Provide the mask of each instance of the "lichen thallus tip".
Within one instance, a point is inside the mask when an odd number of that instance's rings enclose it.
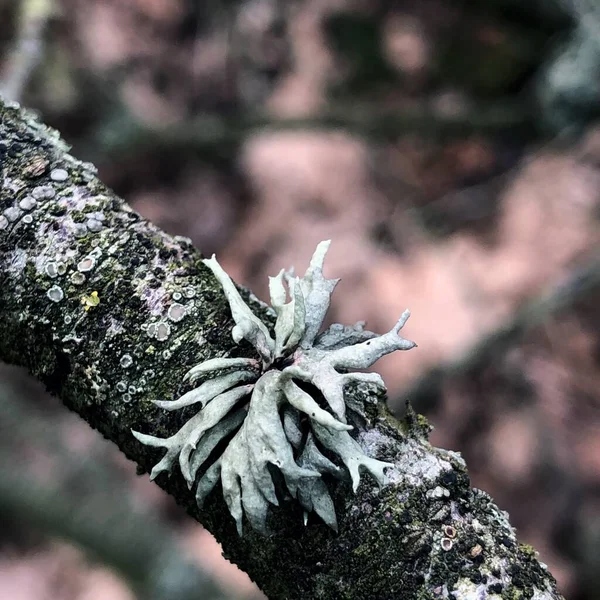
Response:
[[[271,304],[277,315],[273,338],[267,326],[254,314],[243,300],[231,279],[213,256],[203,261],[212,271],[225,293],[235,324],[231,333],[236,344],[246,339],[255,349],[260,358],[213,358],[192,367],[183,379],[193,384],[202,379],[202,383],[174,401],[155,401],[156,405],[167,410],[175,410],[195,404],[200,408],[175,435],[165,439],[133,431],[134,436],[145,445],[167,449],[166,455],[152,469],[151,480],[164,471],[171,471],[177,461],[190,489],[196,483],[196,500],[200,507],[220,479],[225,501],[241,536],[243,514],[255,530],[266,532],[266,521],[269,504],[279,505],[271,468],[278,469],[289,493],[304,509],[305,519],[312,510],[329,526],[337,531],[337,520],[332,499],[322,475],[344,478],[349,474],[354,492],[358,489],[361,469],[368,471],[380,485],[386,484],[385,469],[394,465],[368,457],[348,432],[353,428],[346,421],[345,386],[351,382],[369,382],[385,388],[382,378],[376,373],[351,372],[369,367],[381,357],[394,351],[411,349],[416,345],[398,334],[411,314],[407,309],[390,332],[381,335],[365,330],[362,321],[353,326],[334,324],[320,333],[330,302],[331,295],[339,280],[323,278],[323,263],[331,241],[318,244],[304,277],[295,277],[291,271],[282,270],[269,280]],[[221,454],[215,459],[213,450],[226,444]],[[328,451],[337,464],[325,456],[323,449]]]

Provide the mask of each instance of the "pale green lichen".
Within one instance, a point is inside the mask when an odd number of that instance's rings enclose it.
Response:
[[[160,407],[171,411],[197,404],[201,408],[174,436],[164,439],[133,431],[136,438],[146,445],[168,449],[167,453],[152,470],[151,479],[164,471],[171,471],[176,462],[191,489],[201,468],[207,469],[197,482],[196,499],[200,507],[220,478],[225,501],[241,535],[243,514],[255,529],[265,533],[268,507],[279,503],[271,469],[279,470],[290,494],[296,498],[307,514],[313,510],[329,527],[338,530],[333,502],[322,475],[342,478],[349,474],[354,492],[358,488],[361,470],[366,470],[381,486],[388,482],[384,470],[394,465],[368,457],[348,432],[353,427],[347,423],[344,387],[351,382],[368,382],[384,387],[381,377],[374,373],[347,373],[351,369],[366,369],[383,356],[396,350],[408,350],[416,345],[398,335],[410,314],[407,310],[391,331],[381,336],[365,330],[363,322],[350,327],[336,324],[319,333],[330,303],[330,297],[339,280],[323,278],[323,262],[329,246],[329,241],[318,244],[305,275],[301,278],[283,270],[269,281],[271,304],[277,316],[273,338],[267,326],[248,307],[230,278],[214,257],[203,261],[212,271],[224,290],[235,324],[231,333],[235,342],[247,341],[255,348],[260,358],[214,358],[197,365],[188,371],[183,381],[194,382],[202,378],[206,381],[174,401],[154,401]],[[206,468],[217,447],[229,439],[220,457]],[[324,452],[339,459],[345,470],[325,456]]]

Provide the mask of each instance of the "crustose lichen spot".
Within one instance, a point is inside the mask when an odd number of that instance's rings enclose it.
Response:
[[[260,358],[214,358],[194,366],[184,378],[191,383],[203,379],[201,384],[174,401],[154,401],[159,407],[174,410],[196,404],[200,409],[174,436],[164,439],[133,431],[134,436],[144,444],[167,449],[167,453],[151,472],[152,479],[163,471],[171,471],[177,460],[190,489],[197,481],[196,497],[199,507],[220,479],[224,498],[241,536],[244,513],[253,528],[265,533],[268,504],[279,505],[271,469],[279,470],[288,492],[303,506],[305,517],[313,510],[328,526],[337,531],[337,521],[332,499],[322,476],[326,474],[339,478],[350,477],[355,492],[358,487],[361,469],[367,470],[381,486],[387,481],[383,470],[394,465],[368,457],[348,432],[353,428],[347,424],[344,388],[349,382],[370,382],[385,387],[377,373],[347,372],[369,367],[381,357],[396,350],[409,350],[416,345],[398,335],[410,315],[406,310],[393,329],[381,336],[363,329],[363,323],[352,326],[334,325],[319,333],[338,279],[324,279],[323,263],[330,241],[318,245],[305,275],[300,278],[283,270],[275,277],[270,277],[271,304],[277,315],[273,338],[267,326],[245,304],[232,281],[214,257],[203,261],[212,271],[224,290],[235,324],[231,334],[236,343],[246,339],[256,350]],[[227,442],[222,453],[215,459],[213,450]],[[324,455],[323,449],[338,459],[338,465]]]

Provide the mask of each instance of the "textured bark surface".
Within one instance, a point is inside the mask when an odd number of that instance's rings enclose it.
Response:
[[[0,103],[0,360],[26,367],[69,407],[114,443],[146,472],[162,455],[134,440],[131,429],[166,437],[176,431],[191,413],[168,413],[153,406],[152,399],[172,400],[183,392],[183,375],[193,364],[233,349],[230,333],[233,323],[221,288],[187,239],[169,236],[135,213],[96,178],[93,167],[73,159],[59,136],[17,107]],[[216,489],[203,510],[199,511],[181,476],[160,476],[156,481],[222,542],[225,555],[249,574],[271,599],[321,598],[325,599],[508,598],[560,599],[551,575],[531,548],[519,544],[506,516],[484,492],[471,489],[465,465],[459,454],[434,448],[427,442],[427,421],[409,411],[403,423],[390,416],[374,389],[366,386],[347,390],[365,409],[358,424],[358,441],[370,456],[396,464],[388,473],[392,483],[381,489],[365,474],[355,496],[348,483],[336,485],[334,495],[340,531],[337,535],[314,517],[304,527],[301,511],[292,500],[271,511],[269,524],[274,533],[265,539],[246,526],[243,539],[237,536],[234,522]],[[262,304],[255,302],[252,307],[267,320]]]

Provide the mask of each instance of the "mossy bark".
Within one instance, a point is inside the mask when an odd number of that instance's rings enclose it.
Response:
[[[234,350],[230,335],[232,322],[226,300],[210,271],[201,264],[202,255],[187,239],[169,236],[135,213],[96,178],[93,167],[73,159],[56,133],[40,124],[31,113],[0,102],[0,360],[26,367],[69,407],[111,440],[146,473],[162,454],[139,443],[130,433],[131,429],[163,436],[173,434],[190,415],[184,411],[168,413],[153,406],[152,399],[174,399],[183,392],[183,375],[193,364]],[[160,476],[156,481],[222,542],[225,556],[245,570],[272,599],[351,599],[496,598],[560,599],[552,576],[530,548],[519,545],[506,517],[485,493],[472,489],[461,455],[432,447],[427,440],[428,424],[409,410],[404,422],[394,420],[373,388],[364,386],[348,390],[351,403],[364,407],[357,440],[370,456],[396,464],[389,474],[392,483],[381,489],[365,475],[355,496],[347,482],[336,485],[334,495],[340,530],[338,535],[312,516],[304,527],[301,511],[292,500],[271,511],[269,525],[274,533],[266,538],[246,527],[241,539],[218,491],[212,493],[203,511],[198,509],[181,476]],[[255,302],[253,308],[269,321],[263,306]]]

